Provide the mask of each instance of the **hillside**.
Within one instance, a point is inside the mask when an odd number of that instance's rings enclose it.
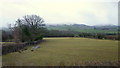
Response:
[[[118,26],[114,25],[108,25],[96,26],[98,25],[94,26],[91,26],[83,24],[72,24],[70,25],[62,24],[60,25],[46,25],[47,29],[52,30],[63,30],[74,31],[83,32],[87,32],[92,33],[90,32],[99,33],[117,33],[118,29]]]

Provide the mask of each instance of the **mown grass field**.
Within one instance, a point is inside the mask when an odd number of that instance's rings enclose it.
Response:
[[[84,63],[87,62],[93,62],[91,61],[99,62],[116,61],[118,60],[118,41],[106,40],[91,39],[85,38],[44,38],[45,41],[39,44],[40,48],[32,52],[31,50],[32,46],[27,48],[29,49],[27,50],[26,50],[21,53],[16,52],[5,55],[2,56],[3,61],[2,61],[3,66],[60,66],[64,65],[69,66],[77,65],[80,66],[80,65],[84,66]]]

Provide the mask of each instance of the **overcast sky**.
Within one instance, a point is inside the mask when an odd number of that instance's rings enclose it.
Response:
[[[44,19],[45,20],[45,24],[76,24],[74,23],[79,24],[96,25],[101,25],[112,24],[117,25],[118,23],[118,1],[120,0],[0,0],[0,25],[4,26],[3,27],[10,23],[15,23],[15,21],[19,18],[23,17],[25,15],[29,15],[34,14],[38,15]]]

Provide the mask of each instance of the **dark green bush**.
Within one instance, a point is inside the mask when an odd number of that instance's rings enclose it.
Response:
[[[43,35],[40,35],[36,37],[34,41],[41,40],[43,39]]]

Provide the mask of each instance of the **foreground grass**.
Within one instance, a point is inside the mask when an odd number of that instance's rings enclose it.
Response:
[[[58,65],[60,66],[65,65],[69,66],[74,65],[81,65],[83,66],[85,62],[100,62],[117,61],[118,59],[118,41],[106,40],[86,39],[88,38],[44,38],[45,41],[39,44],[40,48],[32,52],[30,51],[32,47],[33,46],[29,47],[28,46],[28,50],[26,50],[21,53],[16,52],[5,55],[1,58],[3,58],[3,66],[54,66]]]

